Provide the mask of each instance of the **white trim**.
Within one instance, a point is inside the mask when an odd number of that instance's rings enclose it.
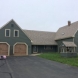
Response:
[[[10,37],[11,35],[11,30],[9,29],[5,29],[5,37]],[[6,31],[9,30],[9,36],[6,36]]]
[[[28,55],[28,45],[24,42],[16,42],[13,46],[13,53],[14,55],[15,45],[18,44],[25,44],[27,48],[26,51],[26,55]]]
[[[19,37],[19,32],[20,31],[15,29],[14,32],[14,37]],[[15,31],[17,31],[18,32],[17,36],[15,36]]]
[[[3,25],[0,29],[1,29],[11,22],[12,20],[22,31],[29,39],[31,42],[31,39],[22,29],[12,18],[10,21]]]
[[[73,36],[74,38],[76,33],[77,33],[78,29],[77,29]]]
[[[10,54],[10,45],[6,42],[0,42],[1,43],[6,43],[8,46],[8,57]]]
[[[22,31],[29,39],[31,42],[31,39],[22,29],[12,18],[11,22],[12,20]]]
[[[56,39],[55,37],[55,40],[62,40],[68,38],[73,38],[75,36],[71,36],[69,37],[60,38]]]

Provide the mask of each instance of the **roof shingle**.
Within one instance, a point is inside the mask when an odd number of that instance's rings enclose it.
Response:
[[[78,21],[73,23],[69,26],[67,25],[63,27],[59,28],[56,34],[55,40],[57,40],[67,38],[74,37],[75,34],[78,28]]]
[[[63,41],[64,45],[67,47],[77,47],[75,43],[73,42],[69,42]]]
[[[41,31],[27,30],[23,30],[28,37],[30,38],[33,45],[57,45],[57,44],[54,39],[55,39],[56,32],[55,34],[55,32],[49,32]]]

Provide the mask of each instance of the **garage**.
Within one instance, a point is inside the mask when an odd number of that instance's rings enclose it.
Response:
[[[28,48],[26,44],[24,43],[16,43],[14,46],[14,56],[23,56],[28,55],[28,49],[27,51]]]
[[[0,43],[0,55],[4,55],[8,56],[9,54],[9,44],[7,43]]]

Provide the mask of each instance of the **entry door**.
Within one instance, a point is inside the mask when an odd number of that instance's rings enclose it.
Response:
[[[37,46],[33,46],[33,52],[37,52]]]

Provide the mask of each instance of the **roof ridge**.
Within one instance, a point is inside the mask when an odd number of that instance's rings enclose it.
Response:
[[[63,39],[67,38],[74,37],[75,34],[78,28],[78,21],[71,23],[71,25],[69,26],[67,25],[59,28],[56,34],[55,40]],[[62,34],[63,33],[65,34]]]
[[[21,29],[27,31],[31,31],[42,32],[46,32],[55,33],[57,32],[46,31],[34,30],[33,30]]]

